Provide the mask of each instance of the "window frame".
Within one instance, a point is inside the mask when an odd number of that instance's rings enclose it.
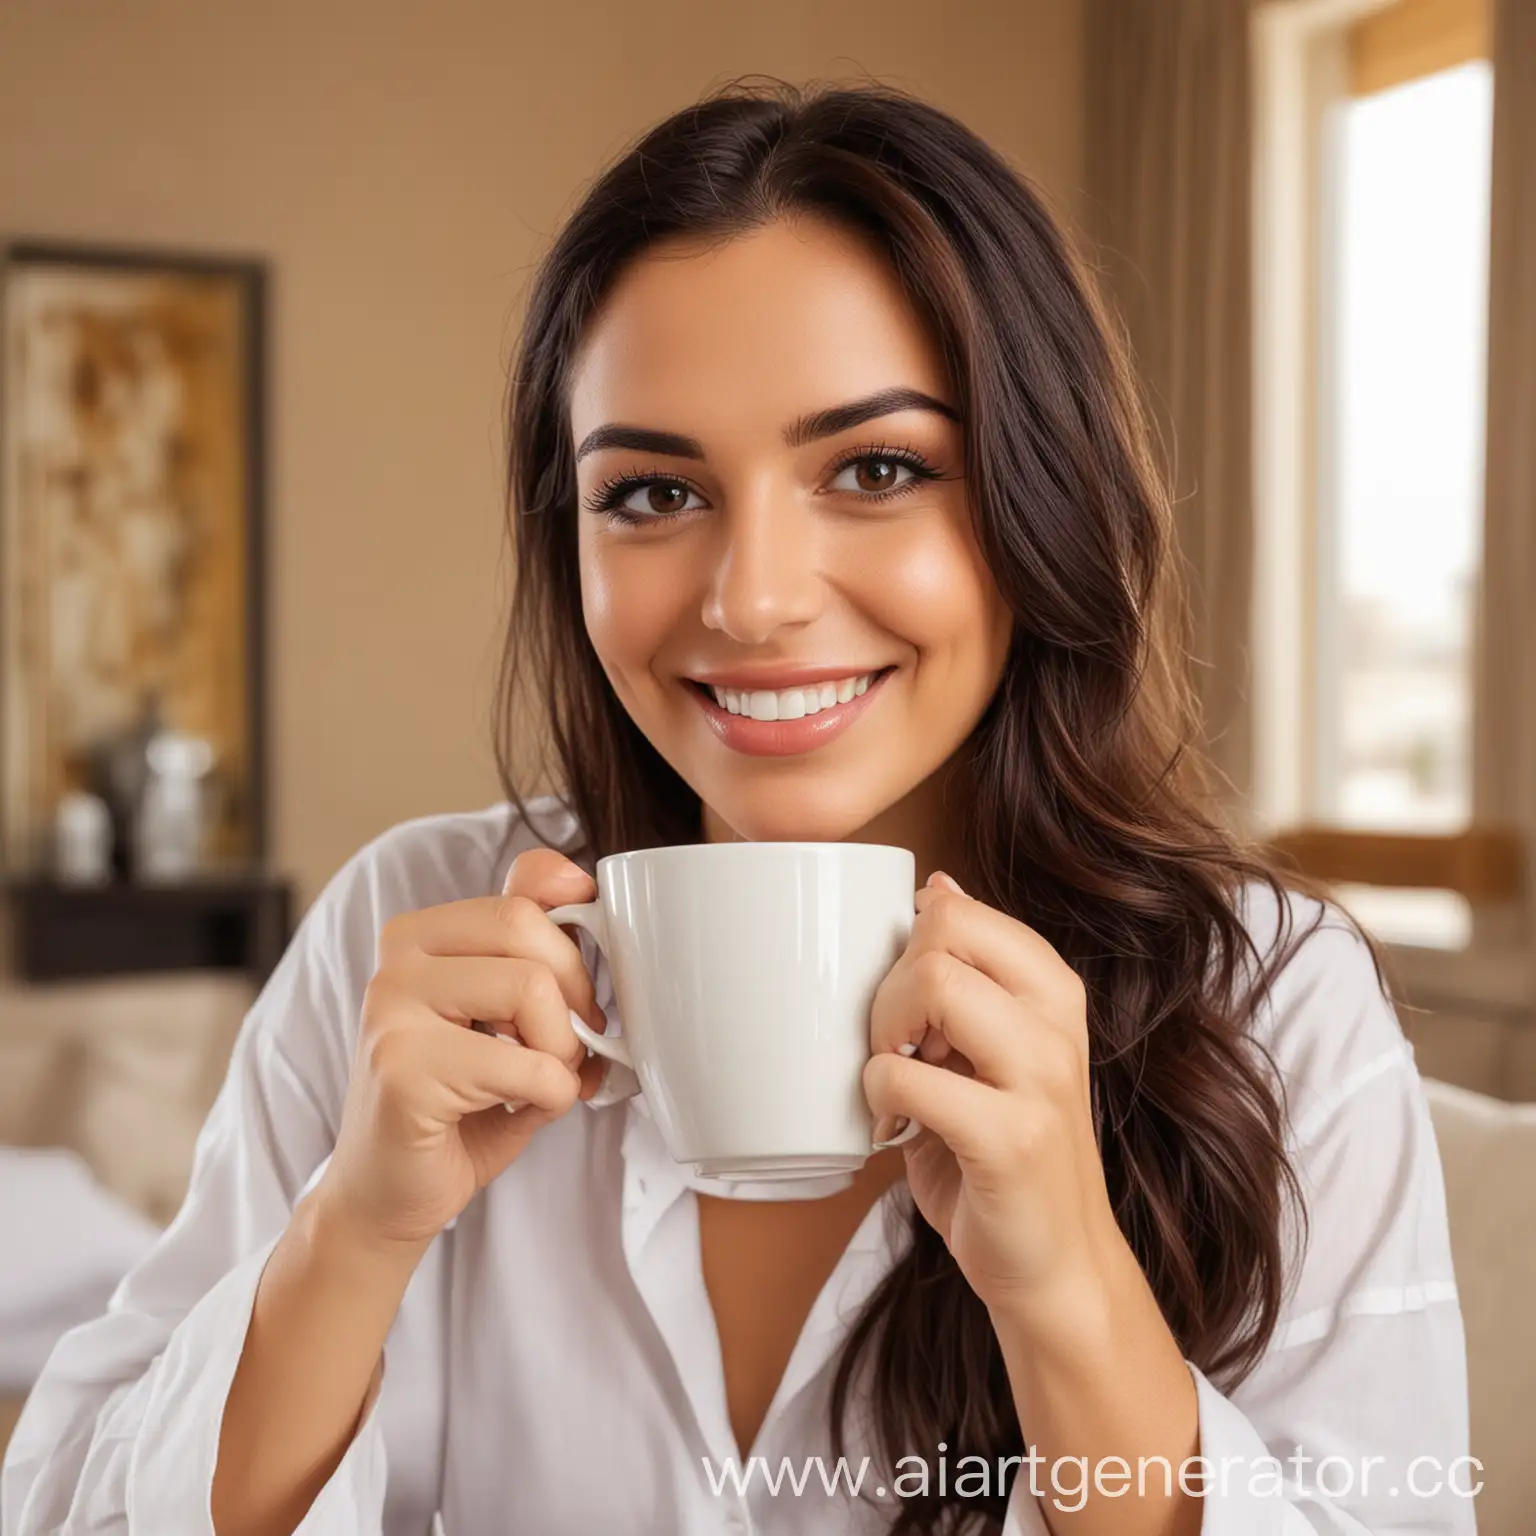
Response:
[[[1254,777],[1249,829],[1300,871],[1322,880],[1401,888],[1432,887],[1459,892],[1472,906],[1472,934],[1464,951],[1392,943],[1393,958],[1415,992],[1469,1005],[1509,1006],[1528,995],[1532,969],[1516,947],[1528,903],[1526,838],[1512,827],[1483,824],[1475,808],[1467,829],[1444,834],[1376,833],[1323,825],[1315,815],[1327,742],[1320,739],[1319,633],[1330,572],[1319,539],[1327,514],[1320,497],[1331,446],[1319,346],[1333,287],[1329,270],[1329,109],[1365,81],[1381,81],[1379,89],[1487,54],[1486,6],[1478,0],[1274,0],[1254,12],[1254,101],[1255,546],[1259,579],[1255,582],[1253,636]],[[1474,783],[1487,746],[1482,728],[1482,670],[1473,657],[1471,743]],[[1459,27],[1437,54],[1427,27],[1450,20]],[[1499,618],[1481,610],[1476,622],[1486,628]],[[1415,59],[1435,62],[1395,75]],[[1489,594],[1480,583],[1476,602],[1482,610]]]

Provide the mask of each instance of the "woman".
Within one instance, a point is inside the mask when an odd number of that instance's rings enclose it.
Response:
[[[1123,365],[1047,212],[994,153],[943,113],[884,91],[727,92],[660,125],[598,182],[559,237],[536,282],[513,382],[513,502],[519,577],[503,699],[534,686],[565,795],[525,803],[510,774],[510,711],[498,736],[509,805],[405,824],[363,850],[325,889],[245,1025],[179,1220],[102,1319],[61,1344],[20,1425],[3,1491],[7,1530],[268,1533],[573,1532],[1191,1532],[1470,1531],[1463,1351],[1436,1154],[1414,1068],[1366,943],[1335,911],[1287,890],[1207,809],[1173,631],[1167,512]],[[910,943],[875,997],[865,1094],[887,1129],[914,1118],[925,1131],[847,1178],[806,1185],[718,1187],[669,1162],[648,1115],[577,1044],[567,1014],[617,1025],[605,969],[545,912],[592,896],[594,859],[620,849],[728,838],[884,841],[912,848],[922,884]]]

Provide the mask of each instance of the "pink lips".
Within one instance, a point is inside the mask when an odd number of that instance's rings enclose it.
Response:
[[[731,713],[719,705],[710,694],[699,688],[692,688],[708,723],[727,747],[750,755],[769,756],[789,756],[811,751],[826,744],[842,733],[871,704],[891,674],[888,670],[877,675],[863,694],[798,720],[782,721],[760,721]]]

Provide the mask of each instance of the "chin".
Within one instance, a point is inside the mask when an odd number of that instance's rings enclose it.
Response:
[[[870,801],[866,794],[839,795],[834,789],[822,793],[804,784],[775,789],[762,788],[733,795],[727,790],[710,802],[720,816],[740,837],[750,841],[774,841],[837,842],[853,838],[885,809],[884,803]]]

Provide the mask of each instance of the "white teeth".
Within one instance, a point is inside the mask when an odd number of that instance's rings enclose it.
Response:
[[[711,693],[720,707],[731,713],[763,721],[794,720],[819,713],[865,693],[875,673],[775,692],[764,690],[749,691],[711,685]]]

